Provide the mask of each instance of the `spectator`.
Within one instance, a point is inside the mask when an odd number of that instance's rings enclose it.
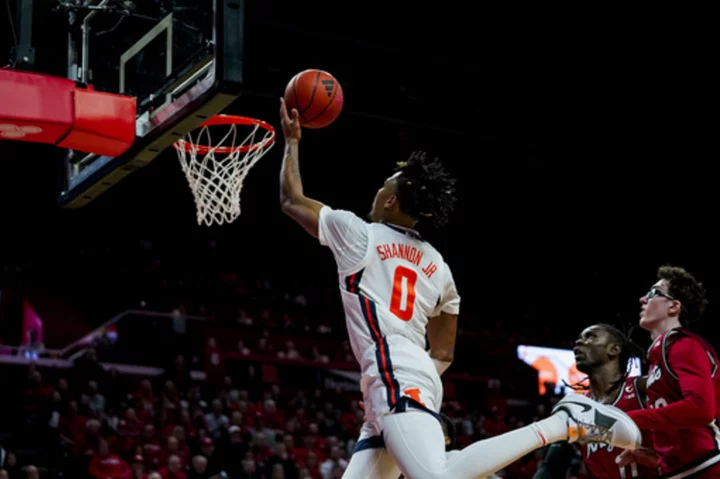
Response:
[[[201,455],[197,455],[192,458],[191,465],[190,469],[187,475],[187,479],[207,479],[210,477],[208,473],[207,468],[208,463],[207,458]],[[235,477],[232,474],[231,477]]]
[[[162,448],[160,443],[156,437],[155,427],[151,424],[146,424],[143,429],[143,435],[141,436],[139,444],[141,448],[141,454],[147,459],[154,461],[158,459],[162,451]]]
[[[29,465],[25,468],[26,474],[26,479],[40,479],[39,469],[35,466],[33,465]]]
[[[95,479],[131,479],[132,475],[132,470],[128,464],[121,458],[118,455],[110,453],[107,441],[102,438],[98,444],[98,448],[90,463],[89,470],[90,476]]]
[[[333,479],[334,471],[338,466],[343,472],[347,466],[347,460],[343,459],[341,449],[337,446],[333,446],[330,451],[330,455],[320,466],[320,473],[323,479]]]
[[[170,456],[177,456],[180,460],[183,469],[189,465],[189,450],[185,450],[180,448],[180,444],[177,438],[173,436],[169,436],[167,440],[166,444],[160,455],[159,460],[161,464],[167,463]]]
[[[241,479],[259,479],[262,477],[257,470],[255,461],[251,458],[246,458],[242,462],[242,473],[238,477]]]
[[[242,431],[238,425],[234,425],[229,428],[230,437],[230,441],[225,450],[224,465],[223,469],[232,477],[241,473],[241,465],[237,458],[244,457],[248,451],[248,445],[244,442]]]
[[[20,468],[15,454],[11,452],[7,452],[4,459],[4,463],[2,463],[2,458],[0,458],[0,467],[7,471],[8,474],[11,478],[20,477]]]
[[[141,455],[135,455],[133,459],[131,467],[132,469],[132,476],[131,474],[132,479],[147,479],[148,475],[145,471],[145,458]]]
[[[285,445],[283,442],[278,442],[275,447],[274,454],[267,459],[265,463],[266,470],[269,471],[268,475],[273,474],[273,471],[279,466],[282,468],[285,479],[296,479],[299,473],[299,469],[289,454]]]
[[[213,411],[205,415],[205,422],[207,425],[208,431],[208,435],[215,440],[219,440],[222,438],[223,430],[229,426],[229,419],[223,412],[222,402],[218,399],[214,399],[212,403]]]
[[[211,476],[220,473],[222,470],[222,457],[218,450],[216,449],[214,441],[209,437],[204,437],[201,441],[201,451],[203,456],[207,458],[208,462],[207,469]]]
[[[187,479],[187,475],[182,471],[182,466],[181,461],[179,457],[175,455],[171,455],[168,459],[166,466],[159,469],[158,471],[163,479]]]
[[[90,408],[96,415],[104,413],[105,409],[105,397],[98,392],[98,382],[92,380],[88,382],[86,397],[82,399],[86,400]]]
[[[284,469],[282,465],[280,464],[274,464],[271,470],[270,478],[273,479],[286,479],[286,477]]]

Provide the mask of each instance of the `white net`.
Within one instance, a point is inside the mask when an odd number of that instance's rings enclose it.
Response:
[[[192,191],[196,206],[197,220],[199,225],[205,223],[208,227],[215,223],[220,225],[234,221],[241,213],[240,195],[244,180],[250,169],[274,144],[274,132],[263,128],[256,124],[246,126],[241,124],[239,128],[252,128],[251,132],[240,145],[236,145],[238,124],[214,126],[229,129],[219,142],[213,144],[209,127],[204,126],[195,132],[188,133],[184,139],[178,140],[176,148],[181,166]],[[259,137],[258,130],[264,132],[263,138],[255,140]],[[199,147],[198,145],[213,145],[207,148]],[[246,147],[240,152],[236,147]],[[231,152],[222,148],[232,148]]]

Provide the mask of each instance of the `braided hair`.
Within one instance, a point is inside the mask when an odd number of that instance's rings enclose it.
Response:
[[[406,162],[399,162],[395,172],[401,172],[397,179],[397,194],[401,211],[411,217],[417,220],[427,219],[434,227],[444,226],[453,210],[456,199],[455,194],[455,186],[456,180],[449,175],[438,158],[429,159],[426,153],[420,151],[412,154]]]
[[[624,385],[630,373],[631,369],[630,359],[635,356],[639,356],[643,361],[645,357],[645,351],[631,339],[632,329],[628,333],[624,333],[616,327],[606,323],[597,323],[595,326],[602,328],[611,336],[611,341],[620,346],[620,352],[618,358],[618,362],[621,368],[626,367],[621,378],[611,384],[611,391]],[[575,390],[588,390],[589,386],[581,384],[586,381],[587,377],[582,380],[572,385],[564,383],[567,386]]]

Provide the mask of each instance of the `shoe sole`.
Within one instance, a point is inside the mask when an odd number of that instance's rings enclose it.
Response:
[[[642,436],[640,430],[631,418],[623,411],[613,406],[604,405],[596,402],[584,396],[578,395],[578,397],[560,403],[553,409],[553,413],[559,410],[563,410],[576,421],[578,421],[568,407],[562,407],[566,403],[582,405],[585,412],[591,408],[595,408],[595,425],[610,429],[618,422],[625,424],[628,428],[636,431],[636,440],[631,444],[626,445],[620,444],[614,444],[614,446],[636,451],[641,445],[642,441]],[[576,439],[580,439],[588,433],[585,428],[581,426],[577,427],[568,428],[568,435],[570,440]]]

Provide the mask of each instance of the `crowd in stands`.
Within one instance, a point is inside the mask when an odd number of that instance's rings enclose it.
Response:
[[[118,375],[117,371],[104,369],[97,360],[94,350],[90,349],[70,370],[28,367],[25,385],[16,387],[12,394],[22,394],[22,421],[3,444],[0,478],[60,477],[78,479],[217,479],[222,478],[323,479],[340,478],[351,455],[364,416],[358,392],[339,389],[315,389],[311,391],[283,388],[276,384],[265,387],[240,383],[229,375],[218,385],[192,380],[182,361],[164,375],[152,378]],[[514,407],[497,388],[491,388],[482,403],[472,404],[460,400],[446,401],[443,411],[455,425],[455,440],[451,448],[461,448],[471,442],[503,433],[545,416],[555,399],[550,392],[532,407]],[[513,464],[499,474],[503,477],[523,479],[531,477],[544,454],[542,450]]]

